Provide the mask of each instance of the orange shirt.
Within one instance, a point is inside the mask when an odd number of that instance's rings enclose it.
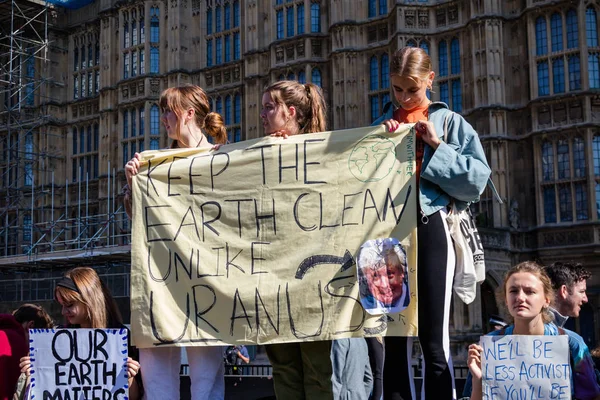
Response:
[[[393,117],[396,120],[401,123],[415,123],[419,121],[428,121],[428,110],[429,104],[422,107],[419,107],[409,112],[400,107],[394,112]],[[418,186],[424,151],[424,143],[419,132],[415,131],[416,135],[416,159],[415,157],[416,164],[415,169],[417,184]]]

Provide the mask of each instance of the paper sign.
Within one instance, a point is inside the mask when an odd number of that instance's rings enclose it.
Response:
[[[414,131],[404,124],[396,133],[389,133],[381,126],[334,132],[298,135],[286,139],[269,137],[223,146],[218,151],[191,149],[143,152],[141,170],[133,182],[132,283],[132,333],[137,347],[213,345],[228,343],[257,344],[322,340],[370,335],[414,336],[417,332],[416,304],[416,208],[418,192],[413,174],[415,162]],[[395,313],[368,314],[361,304],[355,264],[361,247],[368,240],[393,237],[406,253],[407,296]]]
[[[483,389],[483,399],[493,400],[532,399],[547,399],[562,400],[571,399],[571,369],[569,361],[569,352],[568,339],[567,335],[551,336],[508,335],[504,336],[481,336],[481,344],[483,351],[482,357]]]
[[[128,385],[126,365],[128,354],[127,329],[31,329],[30,334],[31,381],[31,400],[73,400],[77,399],[100,400],[128,400]]]

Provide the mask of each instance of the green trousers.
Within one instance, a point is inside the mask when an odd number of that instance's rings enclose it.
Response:
[[[332,367],[330,355],[331,351],[331,341],[326,341],[291,343],[269,345],[265,346],[268,357],[273,368],[273,379],[276,398],[282,400],[333,400],[333,395],[331,379],[332,375]]]

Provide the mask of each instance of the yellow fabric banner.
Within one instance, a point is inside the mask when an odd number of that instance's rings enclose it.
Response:
[[[227,343],[260,344],[319,340],[376,335],[413,336],[417,335],[416,290],[416,225],[418,192],[413,174],[415,166],[414,130],[405,125],[390,135],[382,126],[294,136],[287,139],[267,137],[224,146],[216,151],[193,149],[153,151],[144,152],[141,171],[134,179],[131,292],[132,330],[135,343],[138,347],[216,345]]]

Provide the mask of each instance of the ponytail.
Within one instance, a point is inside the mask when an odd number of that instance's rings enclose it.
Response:
[[[288,108],[293,106],[296,110],[296,118],[299,128],[298,134],[322,132],[327,129],[326,112],[326,106],[321,88],[316,85],[311,83],[303,84],[297,81],[291,81],[286,80],[276,82],[265,88],[264,93],[269,93],[275,102],[283,105]]]
[[[206,116],[204,120],[204,129],[206,133],[212,137],[217,144],[225,144],[227,141],[227,133],[224,122],[223,117],[219,114],[215,112],[209,112]]]
[[[322,93],[321,88],[313,83],[308,83],[304,85],[306,90],[309,102],[310,112],[306,119],[306,123],[305,123],[301,133],[309,133],[322,132],[326,130],[326,107]]]

